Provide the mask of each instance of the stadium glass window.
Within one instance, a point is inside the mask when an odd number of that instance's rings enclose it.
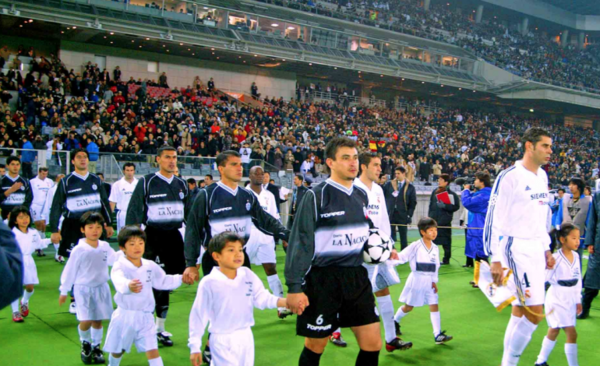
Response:
[[[158,62],[148,62],[147,72],[148,71],[150,73],[158,73]]]

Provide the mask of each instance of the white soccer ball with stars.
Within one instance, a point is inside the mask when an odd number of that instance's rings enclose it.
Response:
[[[383,233],[382,233],[377,230],[371,230],[368,238],[364,245],[363,252],[363,258],[365,263],[370,264],[378,264],[384,262],[390,258],[392,252],[393,246],[393,241]]]

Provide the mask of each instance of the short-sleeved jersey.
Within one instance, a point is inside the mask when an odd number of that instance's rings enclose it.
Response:
[[[125,178],[123,178],[113,184],[109,198],[110,202],[116,203],[116,209],[120,211],[124,211],[126,212],[134,190],[138,183],[138,179],[134,178],[132,182],[130,183],[125,180]]]
[[[32,205],[43,206],[45,205],[47,196],[50,189],[54,186],[54,182],[50,178],[40,179],[38,176],[30,180],[31,188],[32,188],[33,198]]]
[[[0,208],[2,211],[3,217],[6,217],[15,207],[24,205],[29,207],[33,199],[30,181],[18,175],[17,177],[13,178],[6,174],[1,178],[0,201]],[[4,194],[4,192],[10,189],[15,183],[23,183],[20,189],[12,193],[7,198]]]

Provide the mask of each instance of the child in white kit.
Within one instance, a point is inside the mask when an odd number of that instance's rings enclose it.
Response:
[[[79,323],[78,329],[82,345],[81,358],[84,364],[97,363],[104,363],[104,357],[100,346],[103,336],[102,320],[110,319],[113,309],[110,289],[108,283],[109,276],[108,267],[112,265],[115,259],[115,252],[107,242],[100,240],[105,222],[101,214],[96,212],[87,212],[80,218],[80,228],[85,237],[74,247],[61,276],[59,306],[64,304],[71,289],[77,302],[76,313]]]
[[[51,243],[49,239],[41,239],[38,231],[29,227],[31,223],[31,216],[28,208],[24,206],[17,206],[11,212],[8,225],[12,230],[19,245],[23,258],[23,265],[24,269],[23,284],[25,289],[19,308],[19,298],[11,303],[14,322],[24,322],[23,318],[28,316],[29,312],[29,301],[34,291],[34,285],[39,284],[36,265],[32,255],[36,250],[45,248]]]
[[[557,234],[561,247],[553,256],[556,262],[553,269],[546,270],[546,281],[551,284],[546,296],[545,305],[546,320],[549,326],[548,332],[542,343],[542,347],[535,366],[547,366],[547,360],[555,345],[561,328],[565,331],[567,338],[565,346],[565,352],[569,366],[578,366],[576,322],[576,316],[582,312],[581,296],[582,286],[580,260],[577,251],[580,244],[580,229],[572,223],[563,223]]]
[[[115,263],[111,272],[111,279],[116,290],[115,300],[117,307],[112,316],[107,335],[104,351],[110,353],[109,366],[118,366],[124,352],[129,353],[133,343],[139,352],[145,352],[150,366],[162,366],[163,362],[159,354],[153,314],[155,304],[153,289],[164,290],[173,290],[182,285],[182,275],[166,275],[165,271],[154,262],[142,258],[145,250],[146,233],[136,226],[126,226],[119,231],[118,240],[120,248],[123,254]]]
[[[279,298],[269,293],[265,288],[261,280],[249,269],[242,266],[244,262],[243,242],[239,236],[231,232],[224,232],[212,238],[209,244],[209,251],[213,258],[219,265],[200,281],[196,298],[191,311],[189,324],[190,330],[189,344],[192,364],[198,366],[202,363],[201,358],[201,342],[207,325],[209,325],[210,340],[212,360],[210,365],[227,366],[254,366],[254,342],[251,328],[254,324],[253,311],[255,307],[261,309],[274,309],[278,307],[287,307],[287,302],[285,298]]]
[[[433,328],[434,340],[436,344],[442,344],[454,339],[441,330],[441,322],[438,303],[438,271],[440,267],[439,254],[439,249],[433,242],[437,236],[437,225],[436,220],[426,217],[419,220],[418,227],[422,239],[412,243],[400,252],[398,263],[403,264],[409,262],[411,271],[400,297],[399,301],[406,304],[399,308],[395,315],[394,319],[398,324],[398,329],[400,329],[400,321],[404,317],[416,307],[429,305],[430,311],[430,315]]]

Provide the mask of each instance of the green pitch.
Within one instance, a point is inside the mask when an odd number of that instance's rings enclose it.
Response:
[[[472,269],[464,269],[464,236],[461,231],[456,231],[454,237],[453,258],[450,266],[441,267],[439,287],[442,329],[455,338],[449,344],[439,346],[434,343],[428,307],[417,308],[402,321],[403,339],[414,342],[413,349],[402,352],[387,353],[384,348],[380,356],[380,365],[434,365],[495,366],[500,365],[504,332],[510,313],[510,308],[499,314],[477,289],[471,289]],[[46,249],[47,257],[35,258],[41,283],[36,288],[30,303],[30,315],[20,324],[12,322],[10,306],[0,311],[0,365],[7,366],[59,366],[83,365],[79,356],[80,346],[77,330],[77,321],[74,315],[69,314],[67,304],[62,307],[58,307],[58,295],[59,279],[63,266],[53,261],[54,249]],[[303,339],[295,335],[295,316],[279,321],[275,310],[255,310],[256,324],[253,329],[256,346],[256,366],[295,366],[303,346]],[[173,293],[166,328],[173,334],[174,348],[159,347],[165,365],[189,365],[189,352],[187,345],[189,311],[195,297],[196,286],[184,285]],[[579,364],[584,365],[596,365],[600,363],[600,357],[594,348],[596,343],[600,324],[600,299],[596,299],[590,319],[578,322]],[[345,329],[342,334],[349,345],[344,350],[329,344],[322,358],[321,365],[354,365],[358,347],[350,329]],[[534,365],[548,325],[543,320],[523,356],[520,365]],[[564,349],[565,336],[562,332],[548,363],[553,366],[567,365]],[[147,365],[145,355],[133,352],[125,355],[120,365]],[[401,304],[397,301],[404,283],[391,288],[395,309]],[[278,247],[278,267],[283,280],[284,252]],[[401,280],[405,281],[410,271],[408,265],[398,267]],[[254,266],[255,271],[268,287],[262,267]],[[409,241],[417,240],[417,231],[409,231]],[[107,320],[104,324],[104,335],[109,325]]]

